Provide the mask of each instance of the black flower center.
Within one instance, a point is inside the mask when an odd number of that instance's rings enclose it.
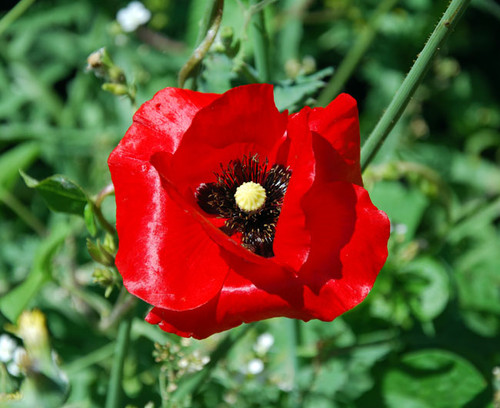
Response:
[[[276,226],[292,171],[282,165],[276,164],[269,168],[267,158],[264,163],[259,162],[259,155],[250,155],[230,162],[225,169],[221,163],[221,171],[215,174],[217,181],[212,183],[202,183],[197,189],[195,196],[200,207],[207,213],[226,219],[225,224],[221,230],[230,236],[237,233],[241,233],[243,246],[262,257],[274,257],[273,246]]]

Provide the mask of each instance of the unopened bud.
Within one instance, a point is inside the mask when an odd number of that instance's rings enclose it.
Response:
[[[113,83],[105,83],[101,85],[103,90],[111,93],[118,96],[127,95],[128,93],[128,89],[126,85]]]
[[[89,239],[87,239],[87,248],[90,255],[95,261],[101,264],[106,266],[110,266],[114,265],[114,256],[109,252],[101,245],[98,240],[96,244]]]

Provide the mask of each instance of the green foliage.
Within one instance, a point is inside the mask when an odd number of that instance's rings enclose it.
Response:
[[[40,181],[33,178],[22,172],[21,174],[27,186],[35,189],[42,195],[48,206],[53,211],[74,214],[83,215],[84,210],[88,203],[87,197],[83,190],[76,184],[64,176],[60,175],[55,175]]]
[[[118,401],[123,384],[123,406],[138,407],[330,407],[492,407],[492,395],[500,390],[500,380],[491,373],[500,365],[500,259],[498,255],[500,236],[500,103],[498,99],[500,60],[495,55],[499,8],[492,1],[475,1],[441,50],[403,116],[363,177],[374,203],[390,216],[393,230],[389,244],[389,258],[366,302],[331,323],[314,321],[307,323],[276,319],[238,328],[202,341],[184,341],[142,321],[148,306],[131,301],[122,288],[115,266],[114,200],[98,193],[111,182],[105,161],[130,124],[135,108],[163,87],[176,85],[178,72],[201,39],[200,22],[210,1],[144,0],[154,17],[147,26],[125,34],[114,19],[117,11],[129,1],[25,2],[25,11],[0,23],[0,331],[9,331],[23,310],[37,307],[46,315],[51,349],[58,353],[39,378],[30,373],[10,374],[7,363],[0,363],[0,407],[16,389],[27,395],[24,406],[104,407],[111,388]],[[308,104],[312,106],[359,38],[369,39],[369,47],[357,47],[359,62],[339,83],[358,100],[362,140],[366,138],[393,97],[447,4],[443,2],[404,0],[372,22],[380,1],[263,1],[269,43],[270,75],[279,109],[295,111]],[[251,26],[254,10],[248,1],[226,1],[221,34],[198,67],[192,86],[204,92],[223,92],[229,88],[258,80]],[[105,46],[113,63],[114,80],[88,68],[87,56]],[[116,344],[118,323],[132,318],[127,342]],[[262,335],[272,336],[274,343],[262,348]],[[15,338],[17,346],[25,346],[23,338]],[[1,4],[0,19],[9,10]]]
[[[464,406],[483,390],[486,385],[484,379],[475,367],[466,360],[452,353],[437,349],[435,350],[423,350],[405,354],[401,358],[397,365],[389,369],[383,380],[383,386],[386,403],[388,407],[413,407],[417,408],[432,407],[440,408],[449,407],[460,407]]]

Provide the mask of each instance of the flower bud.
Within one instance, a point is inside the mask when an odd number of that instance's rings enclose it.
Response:
[[[96,244],[89,239],[87,239],[87,248],[90,255],[95,261],[101,264],[106,266],[110,266],[114,265],[114,256],[104,247],[101,244],[98,239],[97,244]]]
[[[128,93],[128,89],[126,85],[113,83],[105,83],[101,86],[103,90],[111,93],[118,96],[127,95]]]

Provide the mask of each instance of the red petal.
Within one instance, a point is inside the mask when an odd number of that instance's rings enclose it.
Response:
[[[214,333],[226,330],[241,324],[279,316],[301,319],[307,321],[313,318],[329,321],[360,303],[370,291],[375,279],[387,256],[386,244],[389,234],[389,223],[386,215],[374,207],[364,189],[355,185],[353,189],[355,211],[357,215],[349,242],[342,247],[337,255],[343,269],[336,276],[326,280],[321,287],[314,290],[304,285],[309,277],[283,279],[280,285],[266,281],[268,270],[262,269],[262,282],[251,282],[238,274],[230,272],[219,295],[199,308],[188,311],[178,312],[155,307],[146,318],[151,324],[159,324],[163,330],[187,337],[204,338]],[[345,183],[332,183],[329,188],[339,191],[348,189]],[[324,276],[325,270],[318,270]]]
[[[312,246],[310,255],[300,274],[307,287],[305,293],[305,307],[322,320],[330,320],[358,304],[366,297],[387,257],[387,243],[390,231],[388,216],[373,205],[366,190],[359,186],[341,182],[334,182],[315,187],[304,200],[304,207],[307,214],[307,222],[312,234]]]
[[[346,181],[357,184],[362,185],[360,165],[360,152],[359,125],[357,107],[355,99],[346,94],[341,94],[325,108],[316,108],[312,110],[309,119],[309,126],[314,135],[313,143],[317,164],[317,179],[322,182],[335,181]]]
[[[171,164],[172,172],[171,179],[183,194],[192,194],[200,184],[215,181],[214,172],[220,172],[220,166],[226,166],[231,160],[240,159],[245,155],[258,154],[262,160],[268,159],[272,164],[277,150],[285,138],[287,118],[287,113],[280,114],[274,103],[272,86],[267,84],[255,84],[235,88],[222,95],[216,100],[198,112],[173,157]]]
[[[156,151],[174,152],[193,117],[200,108],[214,99],[218,95],[201,94],[190,91],[168,88],[156,94],[154,99],[144,104],[135,116],[133,124],[122,141],[111,155],[108,162],[115,187],[117,207],[117,228],[120,240],[116,263],[130,292],[152,304],[176,310],[183,310],[199,306],[214,297],[220,289],[227,273],[228,269],[219,254],[219,247],[208,238],[198,223],[168,198],[157,172],[148,161]]]
[[[120,239],[116,263],[128,290],[133,294],[154,305],[176,310],[184,310],[193,308],[207,302],[219,292],[228,270],[226,263],[220,256],[219,246],[210,239],[196,220],[179,207],[165,192],[157,172],[152,166],[130,158],[122,158],[119,164],[113,164],[111,168],[116,191],[117,213],[117,228]]]
[[[292,115],[289,119],[287,135],[289,142],[287,164],[291,169],[292,173],[276,228],[275,237],[273,247],[276,262],[289,266],[297,273],[300,268],[306,260],[309,254],[311,237],[306,227],[306,218],[301,203],[302,198],[312,186],[315,176],[315,160],[312,145],[312,136],[308,127],[309,109],[302,109],[298,114]]]
[[[219,296],[199,308],[184,312],[177,312],[165,309],[155,308],[150,312],[146,319],[150,323],[159,325],[161,329],[186,337],[191,336],[200,339],[207,337],[215,333],[230,329],[243,323],[247,323],[279,316],[283,316],[308,320],[313,317],[299,307],[295,307],[278,295],[269,293],[266,289],[259,289],[249,281],[237,274],[230,273]],[[294,296],[296,301],[300,302],[302,287],[297,280],[284,280],[282,287],[282,291]]]
[[[134,116],[134,123],[109,158],[109,162],[118,162],[121,156],[133,157],[139,160],[149,161],[152,154],[159,151],[166,152],[173,152],[179,144],[186,130],[190,125],[195,114],[203,107],[216,99],[220,95],[212,94],[205,94],[177,88],[167,88],[160,91],[150,100],[144,103],[138,110]],[[136,130],[138,124],[142,125]]]

